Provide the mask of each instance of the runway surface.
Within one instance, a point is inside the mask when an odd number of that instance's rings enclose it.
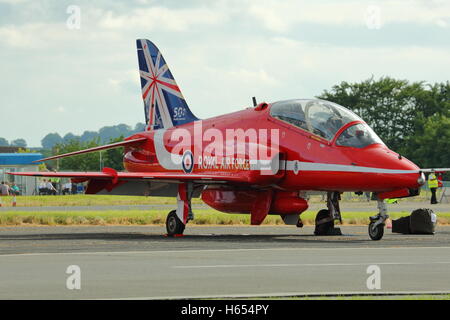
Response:
[[[382,241],[370,241],[365,227],[342,226],[343,236],[315,237],[311,226],[302,229],[286,226],[237,227],[217,226],[210,227],[188,226],[185,237],[177,238],[163,237],[164,227],[150,226],[135,227],[128,226],[100,227],[0,227],[0,299],[91,299],[232,297],[273,296],[338,293],[435,293],[450,292],[450,227],[438,227],[436,235],[399,235],[387,230]],[[79,265],[81,289],[68,290],[66,283],[71,274],[66,273],[68,266]],[[371,289],[367,286],[368,278],[373,276],[369,267],[374,265],[380,271],[381,289]]]

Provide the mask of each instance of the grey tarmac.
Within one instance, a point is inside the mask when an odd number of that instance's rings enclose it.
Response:
[[[65,227],[0,227],[0,299],[134,299],[281,296],[317,294],[375,293],[450,293],[450,227],[439,226],[435,235],[407,235],[393,234],[388,228],[382,241],[371,241],[367,234],[367,227],[341,226],[344,236],[314,237],[312,227],[298,228],[287,226],[188,226],[184,237],[174,238],[164,237],[164,226],[101,226]],[[71,275],[66,273],[68,267],[73,265],[79,266],[81,271],[81,290],[68,290],[65,282]],[[381,289],[368,289],[367,282],[369,277],[368,266],[378,266],[381,273]]]

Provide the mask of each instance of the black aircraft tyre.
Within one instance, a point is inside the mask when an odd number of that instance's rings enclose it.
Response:
[[[382,238],[384,234],[384,224],[380,224],[378,225],[374,228],[373,226],[375,222],[371,222],[369,225],[368,230],[369,235],[372,240],[376,241],[382,239]]]
[[[332,229],[334,228],[334,220],[329,221],[318,225],[317,222],[330,216],[329,210],[325,209],[321,209],[317,214],[315,220],[315,229],[314,234],[317,235],[325,235],[329,234]]]
[[[183,223],[178,217],[175,209],[168,214],[166,221],[166,228],[168,236],[173,236],[177,234],[183,234],[185,227]]]

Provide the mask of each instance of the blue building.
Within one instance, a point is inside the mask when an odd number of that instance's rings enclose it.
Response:
[[[36,192],[37,188],[37,179],[34,177],[14,176],[6,173],[10,172],[38,171],[39,164],[32,162],[43,158],[42,154],[38,153],[0,153],[0,180],[8,182],[17,184],[21,191],[21,195],[32,195]]]

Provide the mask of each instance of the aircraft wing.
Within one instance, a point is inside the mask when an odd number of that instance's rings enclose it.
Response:
[[[131,195],[170,196],[177,196],[177,184],[185,182],[192,182],[197,186],[218,184],[225,185],[229,184],[253,186],[257,185],[261,187],[269,185],[281,177],[274,175],[263,175],[250,171],[245,171],[225,173],[204,173],[162,172],[118,172],[110,168],[104,168],[102,172],[22,172],[8,173],[14,175],[40,177],[50,177],[69,178],[75,183],[88,182],[85,194]]]
[[[57,178],[69,178],[78,182],[81,182],[93,179],[121,181],[120,180],[128,181],[137,180],[161,180],[176,183],[184,181],[208,181],[220,183],[221,182],[254,183],[252,176],[245,174],[197,174],[177,172],[118,172],[110,168],[104,168],[102,172],[20,172],[8,173],[12,175],[27,176]]]

